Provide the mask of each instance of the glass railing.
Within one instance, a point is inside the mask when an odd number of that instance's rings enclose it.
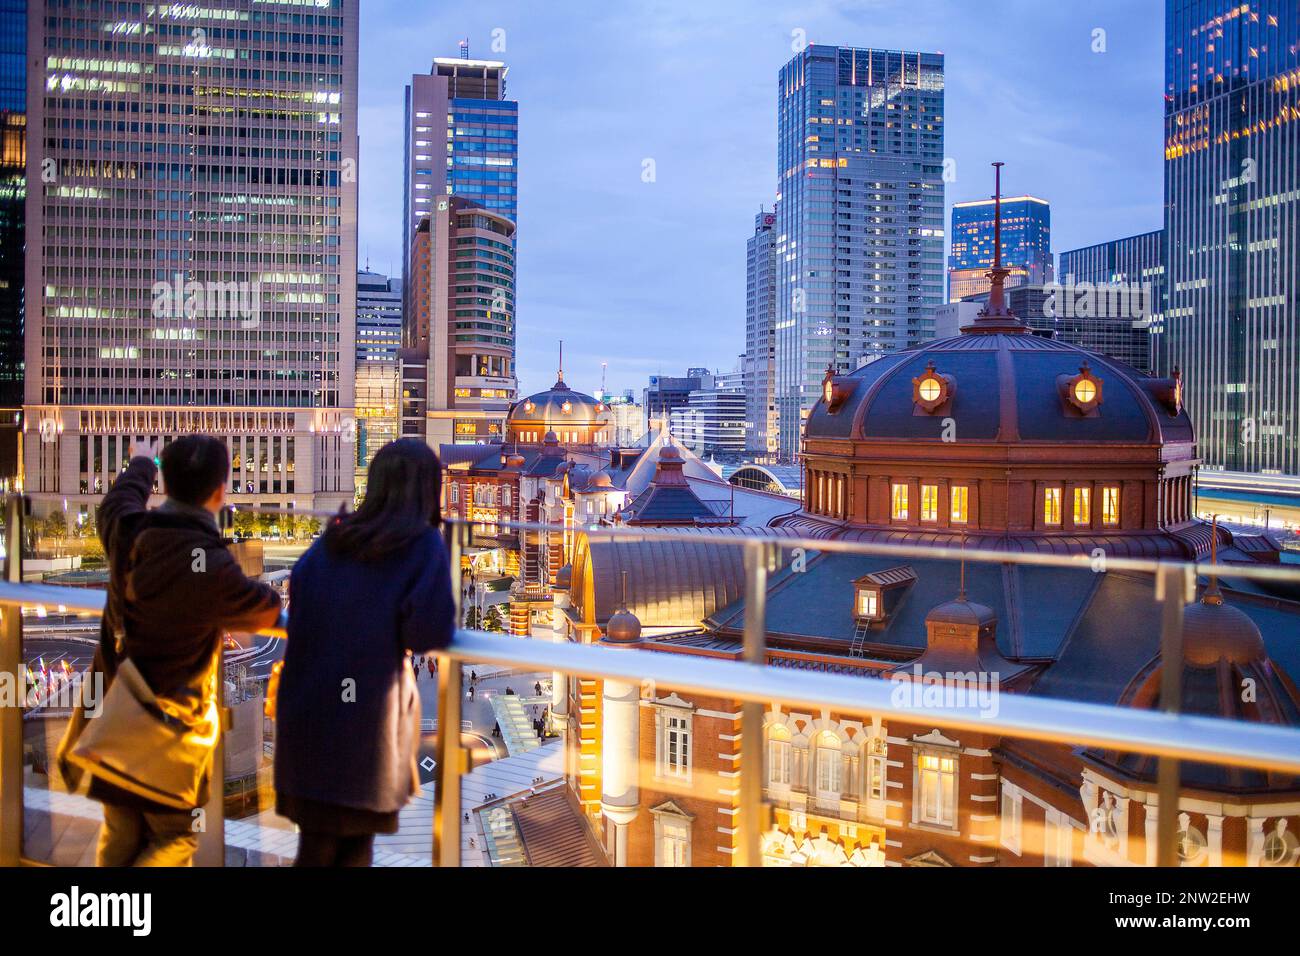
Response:
[[[401,813],[399,831],[376,838],[375,865],[887,866],[1296,865],[1300,810],[1282,798],[1300,782],[1300,716],[1293,675],[1300,675],[1300,568],[1241,561],[1214,565],[801,539],[766,529],[754,532],[511,525],[508,529],[563,542],[566,573],[526,587],[489,572],[467,576],[495,547],[476,525],[445,528],[462,622],[500,622],[507,634],[463,628],[446,651],[418,662],[422,714],[418,793]],[[0,863],[92,863],[101,812],[84,785],[70,793],[50,764],[93,653],[104,595],[91,575],[77,588],[22,581],[21,563],[10,557],[0,589],[0,668],[35,690],[0,711]],[[199,863],[272,867],[293,862],[297,841],[294,825],[274,811],[275,724],[265,705],[283,634],[231,635],[224,657],[223,787],[206,809]],[[288,545],[264,551],[262,575],[283,582],[295,550]],[[7,528],[22,520],[11,500]]]

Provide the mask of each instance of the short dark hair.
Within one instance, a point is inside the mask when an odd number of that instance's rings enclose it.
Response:
[[[199,507],[229,480],[230,464],[228,452],[225,443],[208,435],[187,435],[167,444],[161,455],[161,468],[166,494],[177,501]]]

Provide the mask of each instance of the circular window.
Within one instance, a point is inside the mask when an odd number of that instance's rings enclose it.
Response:
[[[1181,861],[1185,863],[1193,863],[1199,860],[1206,851],[1206,840],[1203,834],[1196,828],[1185,824],[1184,828],[1179,831],[1177,837],[1177,852]]]
[[[569,413],[572,408],[571,402],[566,401],[561,405],[563,413]]]
[[[937,401],[942,393],[942,386],[938,379],[931,377],[927,377],[919,385],[918,393],[921,399],[927,402]]]
[[[1076,400],[1082,404],[1087,404],[1091,402],[1096,398],[1097,390],[1095,383],[1091,379],[1083,378],[1076,382],[1074,389],[1074,395]]]

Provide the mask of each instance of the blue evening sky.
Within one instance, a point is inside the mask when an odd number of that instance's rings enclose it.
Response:
[[[642,389],[649,374],[682,374],[688,365],[731,370],[744,347],[745,245],[760,203],[770,209],[775,194],[776,78],[779,67],[792,56],[792,30],[818,43],[943,52],[946,58],[945,153],[956,162],[957,181],[947,184],[946,203],[987,196],[993,186],[988,162],[1003,159],[1006,194],[1032,193],[1052,202],[1053,252],[1158,228],[1162,219],[1163,2],[1156,0],[829,0],[802,3],[761,0],[508,0],[364,0],[361,17],[360,112],[360,257],[376,270],[400,274],[403,90],[413,72],[427,72],[433,56],[456,56],[459,38],[469,37],[471,56],[508,62],[508,95],[520,103],[518,278],[518,366],[523,394],[548,387],[554,380],[557,339],[564,338],[566,379],[587,392],[600,387],[601,362],[608,362],[610,390]],[[644,159],[654,159],[656,180],[642,182]],[[1104,30],[1105,53],[1092,52],[1096,29]],[[491,50],[495,29],[506,43],[503,53]]]

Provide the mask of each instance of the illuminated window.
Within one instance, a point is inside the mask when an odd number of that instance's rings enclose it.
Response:
[[[869,800],[884,800],[887,786],[886,756],[874,755],[867,758],[866,793]]]
[[[919,822],[951,827],[956,823],[956,758],[931,754],[919,754],[917,767],[919,804],[916,809]]]
[[[690,867],[691,833],[691,820],[675,813],[659,812],[655,814],[656,846],[655,866],[660,867]]]
[[[921,521],[937,521],[938,494],[938,485],[924,484],[921,487],[921,496],[920,517]]]
[[[1074,394],[1077,401],[1081,404],[1091,403],[1096,396],[1096,386],[1094,382],[1088,379],[1081,379],[1074,385]]]
[[[819,798],[838,799],[842,790],[843,778],[843,757],[840,751],[840,740],[831,732],[823,732],[817,742],[816,776],[816,786]]]
[[[1048,525],[1059,525],[1061,521],[1061,489],[1057,487],[1050,487],[1045,489],[1044,498],[1044,523]]]
[[[951,488],[950,496],[951,498],[950,519],[953,523],[966,523],[968,519],[968,487],[964,485],[956,485]]]
[[[678,714],[664,713],[662,720],[662,728],[660,742],[660,776],[684,779],[689,779],[690,773],[691,739],[689,714]]]
[[[1001,795],[1000,833],[1002,845],[1019,856],[1021,852],[1023,796],[1020,791],[1004,782]]]
[[[1102,516],[1104,524],[1113,526],[1119,524],[1119,487],[1110,486],[1103,488],[1103,503]]]
[[[942,388],[938,380],[933,377],[927,377],[919,384],[919,393],[923,401],[932,402],[938,399],[942,393]]]
[[[895,520],[907,520],[909,515],[909,497],[907,484],[892,484],[891,493],[891,517]]]
[[[1086,526],[1090,524],[1091,518],[1091,509],[1090,488],[1075,488],[1073,492],[1073,521],[1076,526]]]
[[[878,614],[879,602],[879,591],[870,589],[859,590],[857,612],[858,616],[863,617],[875,618]]]
[[[771,731],[768,744],[768,786],[788,786],[791,782],[792,748],[789,731],[784,726],[774,725]]]

